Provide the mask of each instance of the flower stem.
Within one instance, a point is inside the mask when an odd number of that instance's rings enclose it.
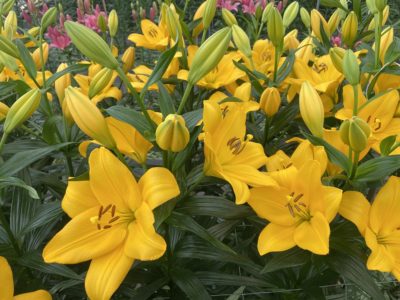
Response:
[[[353,179],[356,173],[358,165],[359,155],[360,153],[358,152],[354,152],[354,157],[352,165],[351,173],[350,175],[350,179]]]
[[[6,141],[8,137],[8,133],[4,132],[0,141],[0,156],[1,154],[3,149]]]
[[[193,86],[191,83],[188,83],[185,90],[182,100],[178,108],[177,114],[182,114],[184,108],[191,91]]]
[[[380,10],[375,16],[375,68],[378,68],[379,64],[380,56],[380,45],[381,41],[382,25],[382,13]]]
[[[274,66],[274,73],[273,78],[274,82],[276,82],[278,70],[278,65],[280,54],[280,50],[277,48],[275,48]]]
[[[354,98],[353,109],[353,116],[357,116],[358,112],[358,86],[356,85],[351,86],[353,87]]]

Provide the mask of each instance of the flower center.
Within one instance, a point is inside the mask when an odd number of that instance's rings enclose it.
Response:
[[[328,66],[324,63],[319,64],[317,65],[318,64],[313,65],[313,69],[319,74],[322,72],[324,72],[328,71]]]
[[[237,155],[243,151],[245,147],[246,143],[247,142],[240,141],[242,140],[237,137],[232,137],[227,143],[227,145],[230,149],[232,153],[232,154]]]
[[[106,206],[100,206],[99,208],[98,215],[90,218],[91,223],[96,225],[98,230],[106,229],[110,229],[113,226],[117,224],[123,223],[128,221],[129,222],[133,220],[135,215],[131,214],[123,214],[119,212],[118,211],[115,205],[110,204]]]
[[[153,38],[157,38],[158,34],[157,30],[155,28],[151,28],[148,32],[149,35]]]
[[[286,196],[288,201],[289,202],[285,205],[288,209],[290,214],[294,219],[297,216],[301,218],[302,219],[308,220],[312,217],[311,216],[307,208],[307,206],[304,202],[300,201],[301,199],[304,195],[300,193],[296,195],[294,191],[292,193]]]

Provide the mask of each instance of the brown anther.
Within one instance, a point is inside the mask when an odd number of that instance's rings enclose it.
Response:
[[[108,229],[112,227],[111,225],[107,225],[103,226],[103,229]]]
[[[113,206],[110,204],[106,206],[103,211],[102,214],[103,215]]]
[[[294,204],[294,206],[298,212],[301,212],[302,211],[300,207],[296,204]]]
[[[98,219],[100,220],[103,214],[103,206],[100,206],[98,214]]]
[[[303,194],[298,194],[300,195],[297,195],[293,201],[295,202],[295,203],[303,197]]]
[[[232,154],[233,154],[237,155],[243,151],[244,147],[243,143],[242,142],[239,138],[235,137],[232,137],[227,143],[227,144],[230,148],[232,150]]]
[[[306,208],[306,204],[302,202],[298,202],[298,204]]]
[[[292,162],[289,162],[286,166],[283,162],[282,165],[285,170],[286,169],[293,165]]]
[[[290,204],[285,205],[287,206],[292,217],[295,217],[295,214],[293,208]]]
[[[226,115],[229,111],[229,110],[228,106],[225,106],[222,110],[222,116],[225,117]]]
[[[369,123],[371,119],[371,115],[370,117],[369,115],[366,121],[368,123]]]
[[[110,224],[116,221],[120,218],[120,216],[116,216],[114,217],[111,219],[110,219],[108,223]]]
[[[115,215],[116,210],[116,206],[114,205],[113,204],[111,212],[111,216],[114,217]]]
[[[97,223],[97,229],[100,230],[101,230],[101,228],[100,224]]]

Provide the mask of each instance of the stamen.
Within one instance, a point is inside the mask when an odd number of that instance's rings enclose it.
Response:
[[[111,225],[107,225],[103,226],[103,229],[108,229],[112,227]]]
[[[112,217],[114,218],[110,219],[108,223],[110,224],[118,220],[119,218],[120,220],[120,216],[115,216],[117,217]]]
[[[100,220],[103,213],[103,206],[100,206],[98,214],[98,219]]]
[[[104,215],[112,206],[110,203],[109,205],[107,205],[104,209],[102,214]]]
[[[293,201],[295,202],[295,203],[303,197],[303,194],[298,194],[300,195],[297,195]]]
[[[293,209],[291,205],[289,204],[285,205],[287,206],[292,217],[295,217],[295,214]]]
[[[116,210],[116,206],[114,204],[112,207],[111,216],[114,217],[115,215]]]

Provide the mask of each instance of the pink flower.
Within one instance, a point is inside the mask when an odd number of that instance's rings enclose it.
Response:
[[[283,8],[283,2],[281,1],[280,0],[277,6],[277,10],[278,8],[279,12],[282,12]]]
[[[32,19],[28,12],[29,11],[24,10],[23,12],[22,10],[22,16],[25,21],[29,24],[33,23],[32,22]]]
[[[50,47],[52,47],[60,49],[64,49],[70,45],[71,41],[67,34],[57,29],[57,27],[53,27],[49,26],[47,32],[46,37],[50,39],[51,42]]]
[[[230,11],[234,11],[236,12],[238,11],[238,7],[240,4],[239,2],[230,0],[218,0],[217,3],[217,7],[222,8],[224,8]]]
[[[256,11],[256,6],[253,0],[242,0],[242,8],[243,12],[249,14],[254,15]]]
[[[338,36],[332,36],[331,38],[331,42],[333,46],[337,46],[340,47],[342,43],[340,35],[336,35]]]
[[[107,24],[107,16],[105,12],[101,11],[99,5],[96,5],[95,9],[92,14],[82,14],[82,12],[78,7],[77,12],[77,18],[78,22],[95,31],[100,32],[100,28],[98,26],[98,19],[101,14],[105,19]]]

